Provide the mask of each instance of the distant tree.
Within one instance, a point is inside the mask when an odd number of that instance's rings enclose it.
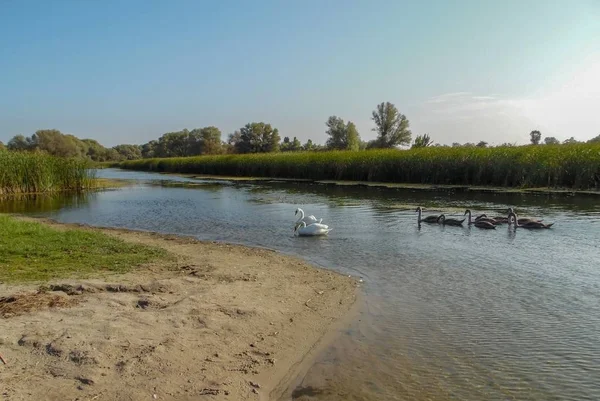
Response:
[[[376,110],[372,112],[372,119],[377,127],[372,129],[378,133],[377,143],[377,147],[384,148],[390,148],[402,145],[409,145],[411,141],[411,132],[409,129],[409,120],[402,114],[398,110],[391,102],[386,102],[378,105]]]
[[[563,140],[563,144],[574,144],[579,143],[578,141],[573,138],[575,137],[570,137],[570,138],[565,140],[564,142]]]
[[[554,137],[545,137],[544,139],[544,143],[547,145],[553,145],[560,144],[560,141]]]
[[[283,152],[287,152],[291,150],[291,143],[290,138],[286,136],[287,137],[284,137],[280,145],[280,150]]]
[[[144,158],[151,158],[156,157],[156,149],[158,145],[158,143],[156,140],[152,140],[147,143],[141,146],[141,151],[143,159]]]
[[[198,128],[190,130],[184,129],[180,131],[165,133],[157,140],[151,141],[141,146],[141,154],[143,158],[158,157],[174,157],[195,156],[203,154],[218,154],[223,152],[223,144],[221,140],[221,132],[217,127],[211,126]]]
[[[347,150],[358,151],[360,147],[361,138],[354,123],[350,121],[346,125],[346,134]]]
[[[221,132],[218,128],[213,126],[208,126],[210,127],[205,127],[200,130],[201,138],[201,154],[219,154],[223,152],[221,137]]]
[[[418,135],[415,139],[413,144],[411,148],[420,148],[427,147],[432,145],[433,141],[428,134],[423,134],[425,135]]]
[[[300,141],[295,137],[291,141],[289,137],[284,137],[283,141],[280,146],[280,150],[283,152],[293,152],[302,150],[302,146]]]
[[[238,130],[237,130],[233,133],[229,134],[227,142],[228,144],[231,148],[233,153],[237,152],[236,145],[242,141],[241,134],[242,133]]]
[[[87,152],[87,147],[83,142],[73,135],[64,135],[59,130],[53,129],[37,130],[28,140],[30,150],[40,150],[59,157],[84,157]]]
[[[302,150],[302,145],[298,139],[298,138],[294,137],[294,139],[290,141],[290,138],[286,136],[281,144],[280,149],[283,152],[297,152],[301,150]]]
[[[107,148],[106,151],[106,161],[120,161],[124,160],[123,156],[116,150],[113,148]]]
[[[221,152],[224,154],[233,154],[235,153],[235,149],[233,145],[230,144],[228,140],[226,141],[222,141],[221,146]]]
[[[114,158],[116,155],[118,158],[118,153],[113,153],[108,149],[95,140],[91,139],[83,139],[81,140],[85,147],[85,156],[92,160],[101,162],[104,161],[119,160]]]
[[[461,144],[457,142],[453,142],[452,145],[452,147],[460,147],[461,145]]]
[[[311,139],[308,139],[306,143],[302,146],[302,150],[307,151],[312,151],[316,149],[316,145],[314,144],[313,143]]]
[[[7,144],[7,146],[9,150],[18,151],[30,150],[30,143],[24,135],[15,135]]]
[[[473,147],[477,146],[473,143],[469,142],[466,143],[461,146],[466,147]]]
[[[536,130],[530,132],[530,140],[533,145],[537,145],[540,143],[542,135],[540,131]]]
[[[476,144],[476,147],[486,148],[488,145],[489,144],[485,141],[481,141]]]
[[[326,143],[326,148],[334,150],[358,150],[360,146],[360,136],[353,122],[344,123],[343,119],[336,116],[330,116],[325,124],[328,128],[326,132],[329,137]]]
[[[374,140],[367,141],[365,147],[366,150],[370,150],[380,148],[380,142],[378,139],[374,139]]]
[[[368,145],[368,142],[366,141],[360,140],[359,143],[359,150],[366,150]]]
[[[302,149],[302,145],[300,141],[295,136],[292,142],[291,150],[294,151],[301,151]]]
[[[2,141],[0,141],[0,150],[2,150],[6,149],[6,147]]]
[[[587,141],[587,143],[600,143],[600,135],[597,136]],[[1,145],[0,147],[1,149]]]
[[[189,156],[193,154],[199,154],[200,150],[199,139],[199,134],[197,131],[194,136],[192,136],[197,138],[196,142],[191,139],[189,130],[183,129],[185,130],[166,133],[159,137],[154,150],[154,157],[176,157]]]
[[[266,124],[262,122],[255,123],[249,123],[237,132],[231,135],[229,139],[230,143],[232,143],[237,153],[248,153],[275,152],[279,151],[280,145],[280,137],[277,129],[272,128],[270,124]]]
[[[111,148],[116,151],[119,155],[119,160],[133,160],[140,159],[142,156],[141,147],[137,145],[122,144]]]
[[[501,147],[512,147],[516,146],[515,144],[506,142],[498,146]]]
[[[55,129],[44,129],[36,131],[31,137],[26,137],[22,135],[15,136],[8,144],[9,148],[13,150],[18,150],[41,151],[55,156],[66,157],[87,158],[96,161],[121,160],[123,158],[118,152],[113,149],[107,149],[95,140],[91,139],[82,139],[70,134],[64,134]],[[136,145],[127,145],[130,146],[138,146]]]
[[[302,144],[301,150],[306,151],[321,151],[326,149],[327,148],[323,145],[315,143],[310,139],[303,145]]]

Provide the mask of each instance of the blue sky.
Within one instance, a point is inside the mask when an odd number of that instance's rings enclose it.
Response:
[[[56,128],[66,133],[97,139],[108,147],[120,143],[143,143],[169,131],[216,124],[225,136],[250,121],[271,122],[285,136],[324,142],[326,117],[336,115],[355,122],[363,139],[373,139],[371,112],[379,102],[391,101],[409,118],[413,134],[429,133],[434,140],[444,143],[486,140],[491,143],[526,142],[531,129],[540,129],[544,135],[587,139],[600,134],[600,120],[597,116],[600,99],[600,1],[443,1],[311,1],[295,2],[269,1],[244,2],[164,1],[30,1],[0,1],[0,142],[20,133],[29,135],[41,128]]]

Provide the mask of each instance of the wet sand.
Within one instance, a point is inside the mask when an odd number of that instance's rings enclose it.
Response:
[[[278,400],[301,371],[306,371],[321,350],[333,339],[338,328],[356,313],[357,283],[354,279],[313,267],[300,260],[267,250],[199,241],[189,238],[113,229],[101,229],[45,222],[61,229],[76,227],[87,230],[98,230],[125,240],[164,248],[176,257],[174,261],[158,263],[138,269],[129,274],[82,280],[63,280],[51,283],[40,293],[40,283],[28,285],[0,285],[0,297],[19,294],[22,305],[38,305],[31,310],[13,308],[0,319],[0,353],[7,364],[0,363],[0,396],[5,400],[146,400],[150,399],[175,400],[219,399],[228,400]]]

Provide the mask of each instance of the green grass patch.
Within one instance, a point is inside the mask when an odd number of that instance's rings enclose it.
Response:
[[[14,152],[0,149],[0,195],[26,193],[43,193],[57,191],[79,191],[94,187],[95,171],[86,160],[73,158],[61,158],[38,152]]]
[[[108,273],[125,273],[145,263],[169,259],[168,254],[165,250],[126,242],[99,232],[75,229],[60,230],[38,222],[24,221],[0,214],[0,282],[10,283],[32,281],[43,281],[61,278],[79,278]]]
[[[121,168],[144,171],[229,176],[285,178],[298,179],[379,182],[413,184],[512,187],[520,188],[541,187],[580,189],[596,189],[600,184],[600,144],[574,144],[484,148],[470,147],[432,147],[407,150],[338,151],[207,156],[135,160],[120,163]]]

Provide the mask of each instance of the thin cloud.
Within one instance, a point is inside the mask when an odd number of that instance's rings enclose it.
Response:
[[[441,103],[450,102],[457,98],[461,98],[465,96],[469,96],[471,92],[455,92],[453,93],[449,93],[436,96],[431,98],[426,101],[426,103]]]

